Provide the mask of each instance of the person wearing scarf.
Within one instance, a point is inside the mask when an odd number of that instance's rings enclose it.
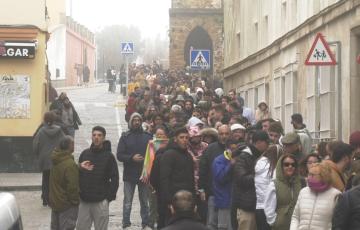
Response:
[[[331,170],[329,165],[319,163],[312,166],[309,170],[308,179],[308,187],[303,188],[300,193],[292,216],[290,230],[307,229],[329,230],[332,228],[331,223],[332,218],[337,199],[337,197],[341,192],[331,186]]]

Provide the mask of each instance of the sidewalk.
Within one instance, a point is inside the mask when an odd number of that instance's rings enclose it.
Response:
[[[106,83],[95,83],[93,84],[89,84],[88,87],[83,86],[85,85],[79,86],[75,86],[63,87],[59,87],[55,88],[58,92],[59,93],[63,90],[71,90],[82,89],[93,88],[98,87],[102,87],[108,84]]]
[[[41,190],[42,174],[40,173],[0,173],[0,191],[30,191]]]

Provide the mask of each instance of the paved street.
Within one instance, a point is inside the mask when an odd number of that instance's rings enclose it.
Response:
[[[104,85],[99,87],[65,90],[78,112],[83,124],[76,133],[75,144],[76,142],[75,155],[76,161],[82,150],[88,147],[91,142],[91,130],[93,126],[98,125],[104,126],[107,131],[107,139],[112,142],[113,153],[116,153],[117,142],[122,131],[127,130],[127,125],[124,119],[124,102],[123,97],[118,94],[111,94],[107,92],[107,86]],[[40,197],[40,191],[18,191],[14,193],[19,203],[22,213],[25,230],[43,230],[50,228],[50,209],[42,207]],[[120,187],[117,196],[117,200],[110,204],[110,222],[109,229],[121,229],[122,213],[123,188],[122,177],[122,164],[119,162],[120,182]],[[139,210],[139,203],[136,194],[135,196],[132,214],[132,218],[134,229],[141,229],[141,222]]]

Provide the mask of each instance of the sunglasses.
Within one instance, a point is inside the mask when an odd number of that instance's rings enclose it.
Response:
[[[296,164],[294,163],[288,163],[286,162],[282,164],[284,165],[282,166],[286,167],[290,167],[290,166],[294,168],[296,167]]]

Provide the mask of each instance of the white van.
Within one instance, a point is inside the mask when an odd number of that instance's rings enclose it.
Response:
[[[23,230],[23,229],[20,212],[14,196],[10,193],[4,192],[0,192],[0,230]]]

